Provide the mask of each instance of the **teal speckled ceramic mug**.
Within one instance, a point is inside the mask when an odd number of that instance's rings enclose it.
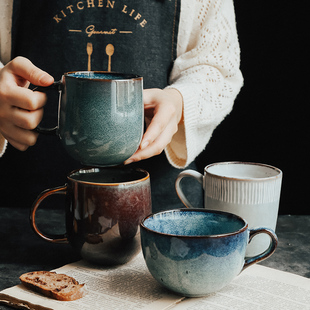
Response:
[[[58,126],[53,129],[48,129],[38,128],[37,130],[42,133],[48,133],[55,131],[59,136],[65,148],[72,157],[85,165],[92,166],[114,166],[122,163],[132,155],[138,148],[142,137],[144,124],[143,91],[143,78],[137,75],[105,72],[81,71],[79,72],[70,72],[64,74],[61,81],[53,84],[59,87],[60,95],[59,105]]]
[[[164,211],[149,215],[141,223],[141,241],[144,258],[149,271],[156,280],[164,286],[177,293],[189,297],[197,297],[204,296],[217,291],[227,285],[241,272],[246,268],[269,257],[275,251],[277,244],[277,235],[270,229],[262,228],[249,229],[246,221],[239,216],[225,212],[215,211],[204,209],[176,209],[174,210]],[[261,234],[267,234],[270,240],[268,249],[260,254],[252,257],[245,257],[246,249],[253,237]]]

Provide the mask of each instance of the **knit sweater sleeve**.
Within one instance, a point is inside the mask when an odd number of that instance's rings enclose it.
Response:
[[[6,63],[10,60],[11,46],[10,38],[11,36],[11,24],[12,22],[10,17],[12,13],[12,11],[13,1],[5,0],[1,1],[0,2],[0,71],[3,66]],[[7,146],[7,140],[0,134],[0,158],[4,154]]]
[[[181,22],[178,37],[178,55],[173,67],[170,79],[171,83],[168,87],[176,88],[182,95],[184,107],[183,113],[184,121],[179,124],[179,129],[172,139],[171,143],[164,149],[170,164],[178,168],[187,167],[204,149],[216,127],[232,109],[234,101],[243,83],[243,78],[239,68],[240,64],[240,52],[235,20],[235,14],[232,0],[216,0],[198,1],[184,1],[185,4],[181,7]]]
[[[0,133],[0,157],[2,157],[2,156],[5,152],[7,145],[7,141]]]
[[[3,137],[1,133],[0,134],[0,157],[2,157],[2,156],[5,152],[7,145],[7,140]],[[0,60],[0,71],[3,66],[3,64],[1,62]]]

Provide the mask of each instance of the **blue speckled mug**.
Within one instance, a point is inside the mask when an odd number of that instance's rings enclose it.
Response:
[[[197,297],[204,296],[219,290],[228,284],[243,270],[253,264],[263,260],[272,255],[277,245],[277,236],[272,230],[264,228],[248,229],[248,225],[245,220],[238,216],[225,212],[202,209],[177,209],[153,214],[146,217],[141,223],[141,241],[144,258],[151,274],[157,281],[172,291],[187,297]],[[247,246],[254,236],[262,233],[269,235],[271,240],[269,248],[259,255],[248,258],[244,258]]]
[[[103,166],[114,166],[122,163],[132,155],[138,148],[142,137],[144,124],[143,89],[143,78],[136,75],[106,72],[81,71],[79,72],[70,72],[64,74],[61,81],[53,84],[59,87],[60,95],[59,105],[58,126],[52,129],[37,128],[38,132],[45,133],[57,132],[65,148],[72,157],[85,165],[102,167]]]

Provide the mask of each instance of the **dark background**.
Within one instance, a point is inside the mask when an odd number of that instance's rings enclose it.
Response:
[[[278,167],[283,171],[283,180],[279,214],[310,214],[310,207],[306,198],[309,187],[309,152],[308,145],[309,137],[308,120],[309,114],[308,110],[309,98],[306,94],[309,87],[309,59],[310,55],[309,42],[309,19],[306,1],[293,2],[287,1],[237,0],[235,4],[237,27],[241,49],[241,68],[244,78],[244,85],[235,102],[234,109],[215,131],[211,140],[204,152],[197,158],[198,170],[203,174],[203,169],[207,164],[222,161],[244,161],[265,163]],[[0,206],[20,205],[25,207],[29,207],[38,193],[47,187],[43,184],[50,183],[49,178],[56,181],[48,187],[60,185],[65,182],[65,175],[59,175],[50,163],[45,157],[51,156],[62,161],[58,164],[66,165],[68,172],[76,168],[68,159],[62,147],[46,147],[53,144],[45,143],[45,139],[59,139],[56,137],[39,137],[37,145],[26,152],[18,152],[9,147],[2,159],[9,158],[19,170],[28,172],[15,175],[11,172],[11,165],[1,165],[1,197],[5,194],[9,197],[6,201],[2,198]],[[36,172],[44,168],[46,172],[44,178],[36,182],[36,186],[32,186],[29,178],[36,180]],[[23,163],[28,161],[30,156],[35,156],[36,166],[23,167]],[[44,152],[38,155],[34,149],[45,144]],[[11,203],[11,200],[20,201],[20,203]],[[32,187],[32,193],[27,188]],[[27,198],[21,191],[27,193]]]
[[[244,85],[236,100],[233,111],[215,131],[211,140],[204,151],[197,160],[200,173],[206,164],[215,162],[236,160],[265,163],[278,167],[283,171],[283,179],[279,214],[310,214],[310,208],[308,204],[307,194],[309,187],[309,119],[309,98],[306,94],[309,87],[309,31],[309,19],[306,1],[297,2],[285,1],[237,0],[235,4],[237,27],[241,49],[241,68],[244,78]]]

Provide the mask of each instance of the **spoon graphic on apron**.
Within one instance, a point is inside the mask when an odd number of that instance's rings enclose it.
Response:
[[[106,53],[109,57],[108,66],[108,72],[111,72],[111,57],[114,53],[114,46],[112,44],[108,44],[106,47]]]
[[[91,56],[93,51],[93,47],[92,43],[88,42],[87,45],[88,62],[88,71],[91,71]]]

